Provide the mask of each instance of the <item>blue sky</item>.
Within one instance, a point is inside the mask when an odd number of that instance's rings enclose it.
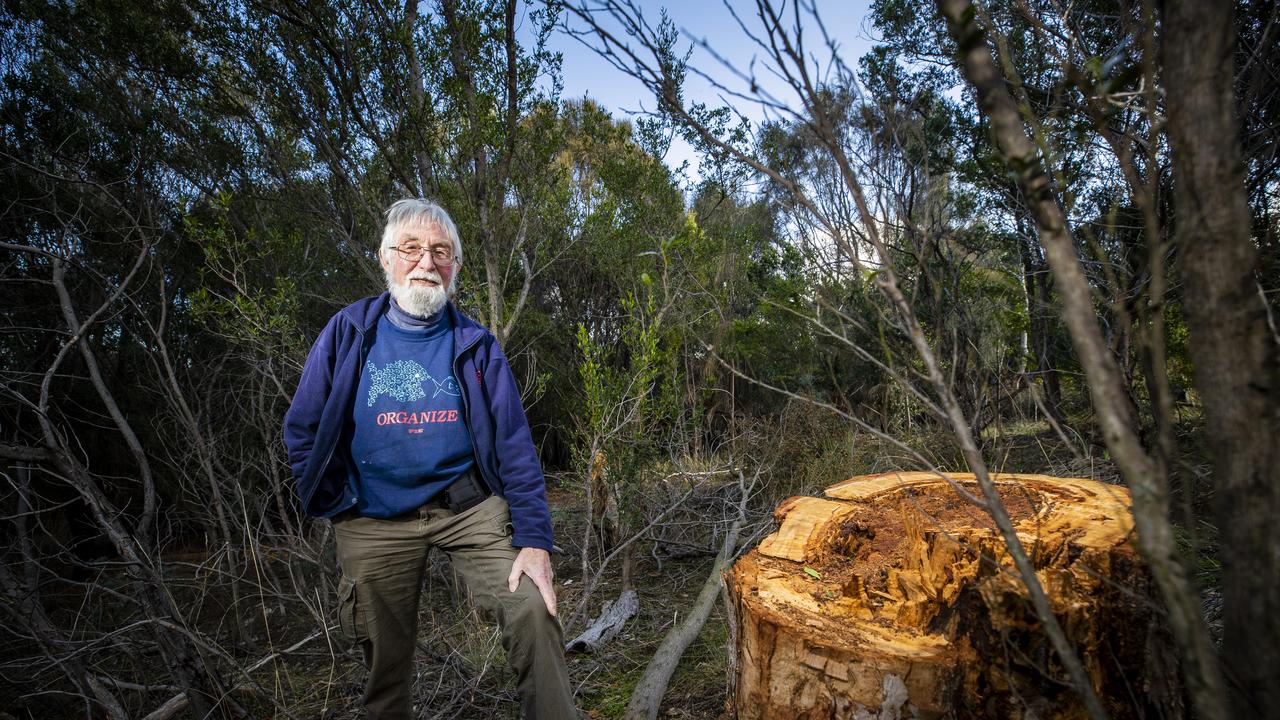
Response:
[[[734,91],[747,86],[698,45],[704,39],[726,60],[744,71],[756,60],[756,73],[761,85],[783,101],[792,102],[793,98],[785,94],[783,84],[775,79],[762,67],[763,51],[744,34],[725,5],[718,0],[687,0],[671,3],[654,0],[638,0],[646,19],[655,25],[663,7],[682,34],[681,47],[695,46],[689,65],[700,68]],[[589,97],[607,108],[619,119],[639,110],[653,109],[656,103],[640,83],[613,67],[576,39],[557,31],[550,40],[551,48],[563,54],[563,99]],[[815,0],[816,7],[828,32],[837,43],[840,56],[851,67],[856,68],[856,61],[873,45],[872,30],[865,22],[868,0]],[[726,103],[707,81],[691,74],[686,84],[686,98],[717,107]],[[761,22],[755,16],[755,0],[729,0],[740,20],[753,32],[757,32]],[[806,41],[820,63],[825,63],[829,55],[816,24],[804,22]],[[696,174],[696,159],[689,147],[677,140],[665,159],[674,168],[686,159]],[[738,100],[729,100],[756,123],[765,117],[760,108]],[[791,2],[786,3],[787,13],[791,12]]]

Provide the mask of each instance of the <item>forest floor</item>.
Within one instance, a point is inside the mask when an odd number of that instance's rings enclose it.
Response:
[[[519,717],[514,675],[507,669],[497,630],[466,603],[443,558],[434,553],[424,596],[415,689],[418,717],[496,720]],[[568,665],[580,708],[591,718],[621,718],[632,691],[665,634],[691,606],[713,564],[713,548],[681,558],[656,558],[644,542],[638,543],[632,573],[641,608],[612,642],[593,654],[569,654]],[[259,691],[239,695],[256,717],[329,718],[356,717],[363,670],[359,655],[336,634],[317,638],[251,673]],[[801,459],[784,468],[791,480],[762,499],[769,510],[787,494],[817,494],[826,486],[855,475],[915,467],[899,450],[881,439],[844,432],[832,437],[816,437],[787,451]],[[1091,478],[1116,483],[1116,472],[1099,447],[1078,439],[1074,451],[1044,423],[1022,423],[984,434],[984,449],[993,470]],[[661,718],[726,718],[728,631],[723,603],[717,603],[696,641],[685,653],[665,695]],[[277,614],[256,625],[272,629],[256,638],[260,647],[283,648],[315,631],[315,620],[304,613],[292,618]],[[580,598],[584,582],[580,560],[570,552],[555,558],[562,618],[567,618]],[[553,485],[549,491],[558,537],[579,537],[584,529],[578,499],[570,490]],[[939,433],[919,433],[905,440],[942,469],[964,469],[947,435]],[[28,699],[0,711],[0,720],[9,717],[85,717],[85,705],[73,701],[62,714],[39,700],[39,689],[25,687]],[[1186,427],[1181,434],[1183,476],[1202,477],[1204,472],[1195,430]],[[607,570],[588,604],[592,618],[603,602],[616,598],[621,580],[616,566]],[[1201,581],[1212,587],[1216,568],[1208,559],[1201,563]],[[1186,502],[1195,506],[1201,501],[1188,493]],[[152,694],[151,707],[163,696]]]

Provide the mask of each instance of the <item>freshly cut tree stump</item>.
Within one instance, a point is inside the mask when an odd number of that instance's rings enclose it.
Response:
[[[738,718],[1082,718],[1086,716],[1035,616],[1025,588],[991,519],[934,473],[905,472],[856,477],[826,489],[826,498],[796,497],[783,502],[775,512],[780,528],[735,564],[726,577],[735,609],[734,702]],[[1057,616],[1112,717],[1178,717],[1183,714],[1176,661],[1169,635],[1152,604],[1148,576],[1136,551],[1127,489],[1088,480],[1006,474],[993,477]],[[950,478],[977,495],[973,474],[949,473]]]

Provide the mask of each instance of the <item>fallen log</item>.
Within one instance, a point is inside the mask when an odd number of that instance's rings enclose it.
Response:
[[[625,589],[615,601],[605,601],[600,614],[581,635],[565,644],[565,652],[580,652],[593,653],[598,651],[610,642],[622,629],[626,622],[638,612],[639,608],[638,596],[635,589]]]
[[[736,517],[725,536],[715,562],[693,606],[686,614],[685,620],[676,625],[667,633],[658,649],[654,654],[632,693],[625,716],[625,720],[656,720],[669,682],[689,645],[697,638],[706,622],[716,598],[721,596],[724,569],[736,552],[739,534],[747,516],[748,503],[762,473],[758,468],[748,485],[742,469],[738,471],[739,498]]]
[[[793,497],[776,508],[778,530],[735,564],[727,577],[736,628],[734,703],[739,720],[759,718],[1081,718],[1085,713],[1049,646],[997,530],[984,511],[966,501],[935,473],[887,473],[853,478],[826,489],[825,498]],[[1127,489],[1087,480],[1008,474],[993,477],[1057,615],[1111,717],[1175,717],[1183,715],[1177,668],[1170,638],[1151,601],[1150,580],[1135,549]],[[976,485],[972,474],[950,473],[949,478],[970,489]]]

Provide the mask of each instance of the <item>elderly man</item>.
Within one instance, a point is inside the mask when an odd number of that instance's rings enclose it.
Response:
[[[351,304],[331,318],[311,350],[285,423],[285,439],[302,506],[310,515],[332,519],[341,569],[340,626],[362,649],[370,670],[363,699],[368,717],[382,719],[411,717],[411,684],[420,590],[428,550],[434,545],[447,553],[475,599],[498,616],[509,661],[516,671],[525,717],[552,720],[576,717],[563,656],[549,554],[553,542],[545,485],[512,372],[493,335],[457,310],[451,302],[463,253],[454,222],[440,206],[420,199],[404,199],[390,206],[379,252],[389,292]]]

